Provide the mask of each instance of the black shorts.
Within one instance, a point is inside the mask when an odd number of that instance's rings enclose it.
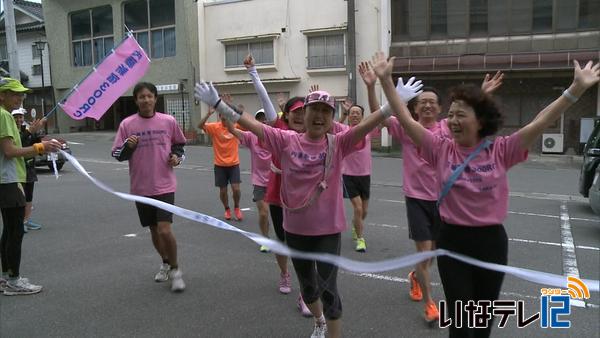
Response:
[[[266,190],[267,188],[263,186],[253,185],[253,202],[263,201],[266,193]]]
[[[441,221],[436,201],[430,201],[412,198],[405,195],[409,234],[409,238],[415,241],[435,241],[438,235]]]
[[[136,206],[141,225],[144,227],[152,226],[156,226],[160,222],[166,222],[173,223],[173,218],[172,213],[156,207],[142,203],[136,202]],[[145,196],[150,198],[174,205],[174,200],[175,192],[152,196]]]
[[[24,192],[26,200],[26,202],[32,202],[33,198],[33,196],[34,186],[35,182],[28,182],[24,184],[23,183]]]
[[[343,175],[344,191],[344,197],[351,199],[358,196],[364,200],[368,200],[370,196],[370,175],[362,176],[357,176]]]
[[[214,165],[215,186],[222,188],[227,187],[228,184],[232,184],[241,183],[240,171],[239,165],[236,165],[228,167],[225,167]]]

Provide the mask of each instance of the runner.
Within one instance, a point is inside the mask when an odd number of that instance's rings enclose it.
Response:
[[[121,122],[114,141],[111,155],[120,161],[129,160],[130,186],[131,193],[165,202],[174,205],[175,194],[177,183],[173,168],[179,165],[184,159],[184,147],[186,140],[174,117],[168,114],[156,112],[155,108],[158,97],[157,88],[152,83],[140,82],[134,87],[133,96],[139,111]],[[171,213],[143,203],[136,202],[136,206],[142,227],[149,227],[154,247],[162,259],[159,271],[154,278],[156,282],[165,282],[171,278],[171,291],[176,292],[182,292],[185,288],[181,270],[178,265],[177,244],[172,229],[173,218]]]
[[[42,290],[42,286],[30,283],[28,279],[20,276],[20,270],[22,243],[24,234],[24,217],[26,201],[22,185],[26,182],[26,170],[24,158],[56,151],[61,148],[60,142],[53,140],[36,143],[29,147],[22,148],[19,130],[9,111],[17,109],[21,106],[26,92],[31,91],[14,78],[1,78],[0,83],[0,207],[2,215],[3,226],[0,241],[0,257],[2,268],[2,275],[0,279],[0,290],[5,295],[26,295],[38,293]]]
[[[234,127],[231,123],[227,121],[227,125],[229,132],[236,136],[242,145],[246,146],[250,150],[251,158],[251,167],[253,190],[253,200],[256,204],[259,216],[259,227],[262,235],[269,238],[269,209],[268,205],[264,200],[265,195],[271,170],[271,154],[260,145],[256,136],[250,132],[246,131],[242,131]],[[264,108],[255,112],[254,116],[256,120],[266,124],[266,118]],[[270,252],[268,247],[261,245],[259,250],[264,253]]]
[[[306,97],[304,105],[306,110],[304,118],[306,133],[298,133],[276,129],[258,122],[247,115],[240,115],[219,100],[217,91],[209,84],[203,83],[196,86],[196,97],[216,109],[230,120],[237,121],[243,127],[254,133],[272,154],[279,157],[282,171],[281,200],[284,210],[284,226],[286,243],[293,249],[311,252],[325,252],[336,255],[340,252],[340,233],[346,229],[341,186],[341,162],[345,156],[357,150],[356,144],[364,141],[366,134],[374,128],[387,117],[380,112],[373,113],[357,126],[335,136],[327,133],[332,126],[335,107],[335,98],[325,91],[312,92]],[[341,327],[342,304],[337,289],[337,267],[330,264],[300,259],[292,259],[301,287],[302,295],[315,319],[313,337],[324,337],[329,330],[329,337],[341,337]]]
[[[35,165],[35,158],[29,158],[25,160],[26,166],[26,182],[24,185],[24,189],[26,200],[26,204],[24,218],[24,232],[26,233],[30,230],[38,230],[43,226],[30,220],[32,209],[32,202],[35,182],[37,181],[37,177]],[[41,137],[39,131],[43,128],[46,121],[45,119],[40,119],[32,121],[31,125],[27,126],[24,119],[25,111],[23,108],[12,110],[12,115],[15,120],[15,122],[20,131],[21,143],[23,147],[30,146],[41,141]]]
[[[526,160],[529,148],[545,129],[549,127],[590,87],[600,80],[600,65],[590,62],[583,68],[575,61],[574,80],[567,90],[557,99],[541,111],[533,121],[509,136],[497,137],[492,141],[486,141],[486,137],[494,135],[501,126],[502,117],[493,99],[480,88],[470,85],[462,85],[453,89],[448,117],[448,127],[451,132],[452,139],[440,137],[431,133],[412,118],[405,104],[395,92],[391,76],[394,58],[388,61],[383,53],[378,53],[373,61],[375,72],[379,78],[390,104],[406,133],[419,148],[419,154],[435,168],[440,194],[438,200],[442,222],[437,243],[438,247],[460,253],[481,260],[503,265],[507,264],[508,244],[507,236],[502,223],[507,216],[508,198],[507,171],[513,166]],[[443,256],[438,259],[438,267],[448,305],[449,318],[455,318],[455,301],[492,301],[497,300],[505,274],[480,268]],[[450,337],[490,336],[493,323],[489,321],[487,328],[473,329],[463,325],[459,328],[454,321],[449,331]],[[449,178],[455,170],[459,174],[453,179]]]
[[[203,117],[197,127],[202,130],[211,138],[213,151],[214,166],[215,186],[219,188],[219,196],[225,210],[224,216],[227,221],[232,218],[229,204],[229,200],[227,187],[230,183],[233,197],[235,218],[239,221],[243,220],[243,215],[240,209],[240,202],[241,192],[240,185],[241,181],[239,163],[239,155],[238,150],[239,142],[237,138],[228,131],[225,119],[219,116],[220,122],[206,123],[210,116],[214,113],[214,109],[209,109],[207,115]]]
[[[369,203],[372,166],[371,149],[371,139],[380,135],[380,129],[376,128],[365,137],[365,145],[362,149],[350,154],[343,160],[342,167],[344,190],[344,196],[350,199],[353,208],[352,231],[352,237],[355,242],[355,250],[358,252],[366,252],[366,242],[364,238],[364,222],[367,216]],[[349,125],[335,123],[334,134],[349,128],[357,126],[362,120],[364,116],[364,107],[352,103],[346,113],[344,110],[340,123],[345,120],[344,116],[347,116]],[[348,104],[348,99],[344,104]]]

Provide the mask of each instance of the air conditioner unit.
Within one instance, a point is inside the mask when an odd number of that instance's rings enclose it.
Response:
[[[542,141],[542,153],[564,153],[564,134],[543,134]]]

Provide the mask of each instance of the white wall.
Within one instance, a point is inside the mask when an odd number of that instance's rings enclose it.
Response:
[[[32,66],[35,64],[40,64],[40,57],[33,59],[32,50],[32,46],[35,41],[46,41],[46,38],[38,32],[26,32],[17,34],[17,39],[19,63],[21,70],[29,75],[29,81],[27,85],[31,88],[42,88],[41,81],[42,83],[41,75],[34,76]],[[44,85],[47,87],[51,87],[50,66],[48,57],[49,55],[48,45],[47,44],[43,53],[43,57]]]

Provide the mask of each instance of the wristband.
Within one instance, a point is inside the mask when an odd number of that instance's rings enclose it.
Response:
[[[220,97],[219,99],[213,107],[215,109],[217,109],[217,106],[221,103],[222,99]]]
[[[570,101],[573,103],[575,103],[577,102],[579,98],[575,96],[566,89],[565,89],[562,94],[565,97]]]
[[[389,105],[390,104],[384,104],[386,105],[380,106],[380,112],[383,114],[386,119],[390,117],[392,115],[392,111]]]
[[[45,152],[45,148],[43,144],[44,143],[36,143],[32,145],[35,151],[40,155],[41,155]]]

